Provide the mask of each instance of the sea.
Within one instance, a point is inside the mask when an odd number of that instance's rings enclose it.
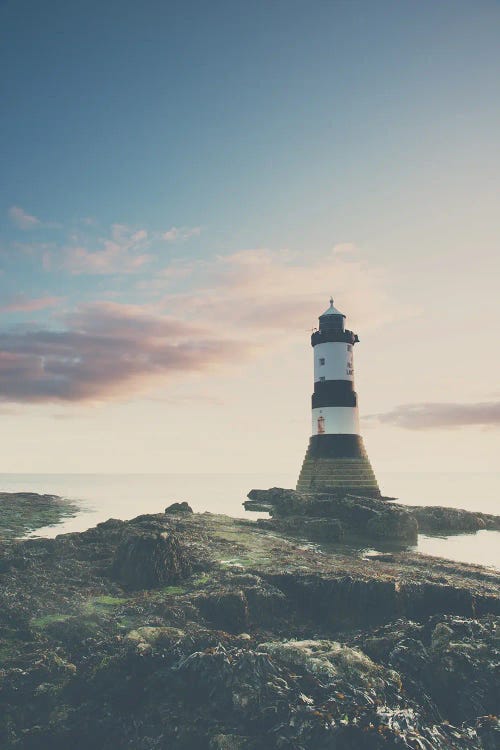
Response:
[[[0,474],[0,491],[11,492],[27,491],[59,495],[75,501],[79,509],[75,517],[64,519],[62,523],[36,530],[35,536],[53,537],[61,533],[82,531],[110,518],[128,520],[141,514],[162,512],[166,506],[175,501],[187,501],[195,512],[207,512],[225,514],[235,517],[255,518],[257,514],[245,512],[242,504],[251,488],[295,487],[296,474],[250,474]],[[377,476],[384,495],[397,498],[400,503],[412,505],[440,505],[500,515],[500,473],[388,473],[378,472]],[[475,533],[449,536],[436,536],[420,535],[415,549],[422,553],[500,569],[500,531],[480,531]],[[367,548],[362,551],[369,555],[375,548]]]

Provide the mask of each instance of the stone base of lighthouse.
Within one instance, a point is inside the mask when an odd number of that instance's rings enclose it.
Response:
[[[296,489],[303,492],[325,492],[332,491],[375,496],[380,496],[380,490],[363,444],[361,436],[352,434],[325,434],[312,436],[303,462]]]

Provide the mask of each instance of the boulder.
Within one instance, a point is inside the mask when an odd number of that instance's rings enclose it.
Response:
[[[184,548],[175,534],[166,532],[153,534],[145,533],[137,533],[128,535],[121,541],[116,550],[112,565],[112,576],[125,587],[130,589],[153,588],[174,583],[189,575],[192,569],[190,560]]]
[[[279,530],[304,534],[318,540],[338,540],[344,535],[374,540],[396,541],[403,543],[415,543],[418,536],[418,523],[413,514],[401,505],[394,505],[383,498],[357,496],[340,492],[324,493],[303,493],[292,490],[274,487],[268,490],[251,490],[248,496],[249,500],[243,503],[246,510],[268,511],[272,517],[272,521],[269,525]]]
[[[257,524],[263,528],[268,528],[285,533],[297,536],[304,536],[310,539],[323,542],[338,541],[344,536],[344,526],[340,520],[332,518],[314,518],[303,516],[291,516],[283,518],[258,519]]]
[[[418,522],[410,513],[393,508],[389,506],[387,510],[383,509],[377,512],[368,520],[365,528],[365,532],[368,536],[378,540],[393,540],[411,543],[416,543],[418,535]]]
[[[481,529],[500,530],[500,516],[493,515],[453,508],[437,506],[408,506],[405,510],[410,511],[417,520],[421,532],[434,534],[473,533]]]
[[[193,513],[191,506],[185,501],[181,502],[175,502],[170,505],[163,511],[167,514],[174,513]]]
[[[198,605],[201,613],[205,617],[217,628],[232,633],[239,633],[243,632],[248,628],[249,620],[248,602],[244,593],[240,590],[233,590],[211,595],[201,596],[198,601]]]
[[[271,516],[277,515],[281,517],[296,515],[303,515],[307,512],[306,508],[310,501],[311,496],[307,494],[288,489],[274,487],[267,490],[253,489],[247,494],[248,500],[243,503],[246,510],[255,511],[265,511],[269,512]]]

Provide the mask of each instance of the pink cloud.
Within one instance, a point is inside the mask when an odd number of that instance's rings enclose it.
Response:
[[[135,273],[150,261],[153,257],[144,251],[148,246],[148,234],[146,230],[133,230],[125,225],[116,224],[111,227],[111,238],[100,239],[100,247],[90,250],[82,245],[72,245],[65,249],[60,267],[74,275],[85,274],[103,275],[120,273],[125,274]],[[54,261],[52,257],[43,259],[46,267],[48,259],[51,268]]]
[[[251,352],[252,346],[168,316],[154,315],[136,306],[104,302],[86,306],[66,317],[63,330],[38,329],[19,333],[0,333],[0,400],[7,402],[67,402],[100,401],[130,394],[171,378],[222,366],[242,359]]]
[[[285,336],[303,335],[305,329],[316,324],[318,315],[328,306],[329,297],[333,293],[337,305],[341,310],[345,299],[349,326],[362,325],[364,329],[376,326],[409,312],[396,306],[386,291],[388,286],[386,272],[361,262],[357,252],[350,247],[348,253],[335,247],[323,253],[305,254],[287,250],[249,249],[218,257],[215,261],[177,262],[163,271],[168,281],[170,267],[179,279],[184,268],[189,289],[180,293],[165,294],[161,301],[163,308],[181,317],[200,317],[214,325],[222,325],[232,330],[244,327],[250,336],[264,330],[274,330]],[[156,289],[161,287],[161,275],[155,278]]]
[[[401,405],[388,412],[365,417],[365,419],[412,430],[445,429],[454,429],[469,426],[483,426],[496,427],[500,426],[500,402],[496,401],[469,403],[425,403]]]
[[[182,241],[186,240],[194,236],[200,236],[202,229],[201,227],[176,227],[174,226],[161,234],[161,239],[167,242],[171,242]]]
[[[28,299],[20,297],[8,304],[0,307],[0,312],[6,313],[23,312],[32,312],[41,310],[56,306],[63,298],[51,296],[46,296],[38,298]]]

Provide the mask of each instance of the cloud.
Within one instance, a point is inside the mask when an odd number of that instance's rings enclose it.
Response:
[[[55,258],[51,255],[44,255],[44,265],[45,269],[51,269],[55,266],[74,275],[87,274],[95,275],[118,274],[130,274],[138,271],[153,258],[145,251],[149,246],[148,233],[145,229],[135,230],[121,224],[114,224],[111,229],[110,237],[98,240],[98,249],[89,249],[81,244],[73,244],[63,249],[62,259]]]
[[[303,336],[306,329],[317,323],[318,315],[327,308],[330,294],[334,294],[337,306],[342,309],[345,300],[349,326],[360,326],[365,330],[412,312],[396,304],[387,293],[388,283],[386,272],[363,263],[354,251],[339,253],[335,247],[326,252],[305,254],[287,250],[249,249],[218,257],[210,261],[176,261],[162,272],[155,274],[155,288],[159,289],[164,277],[166,289],[172,277],[168,269],[174,269],[176,279],[181,279],[184,270],[186,291],[165,294],[160,301],[164,309],[180,317],[198,317],[214,325],[232,329],[246,328],[248,334],[257,334],[262,331],[275,331],[286,337],[297,335]]]
[[[355,250],[300,253],[282,249],[254,248],[206,259],[176,259],[166,267],[138,280],[134,292],[147,290],[149,306],[119,304],[109,301],[86,305],[58,319],[58,329],[37,329],[0,333],[0,402],[95,401],[125,396],[157,385],[158,381],[243,360],[270,347],[288,346],[291,341],[302,342],[333,293],[338,307],[348,304],[348,326],[368,328],[402,316],[403,311],[386,292],[389,286],[386,272],[363,263]],[[62,256],[45,253],[43,261],[47,269],[62,268],[74,274],[132,273],[150,258],[146,252],[152,237],[146,230],[115,224],[93,251],[74,242]]]
[[[453,403],[426,403],[401,405],[389,412],[367,416],[365,419],[384,424],[389,424],[406,429],[417,430],[440,429],[453,429],[468,426],[500,426],[500,401],[492,401],[467,404]]]
[[[0,312],[3,313],[30,312],[40,311],[41,310],[56,306],[61,301],[61,297],[48,296],[37,298],[27,299],[21,296],[15,299],[11,302],[5,305],[0,307]]]
[[[173,242],[184,241],[194,236],[200,236],[203,227],[180,227],[180,228],[173,226],[168,230],[162,233],[161,234],[161,239],[167,242]]]
[[[8,214],[12,222],[20,229],[27,231],[39,228],[60,228],[61,225],[55,222],[44,222],[35,216],[28,213],[22,208],[18,206],[13,206],[8,209]]]
[[[213,335],[209,331],[168,316],[155,315],[137,306],[103,302],[83,307],[65,318],[65,327],[61,330],[38,329],[21,333],[0,333],[0,400],[11,403],[100,401],[127,395],[155,384],[161,379],[202,371],[242,359],[253,348],[239,341]]]
[[[20,207],[16,206],[9,207],[8,213],[11,220],[17,227],[23,230],[30,230],[41,226],[42,222],[36,217],[29,214]]]

